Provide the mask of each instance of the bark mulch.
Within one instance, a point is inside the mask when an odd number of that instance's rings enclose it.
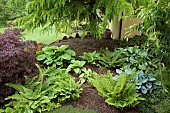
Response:
[[[141,113],[135,108],[126,108],[122,110],[116,108],[112,106],[109,106],[106,102],[105,104],[104,98],[99,95],[97,91],[93,86],[88,83],[85,83],[82,87],[83,90],[82,91],[80,98],[76,100],[73,100],[64,104],[65,105],[71,105],[76,108],[93,110],[97,111],[99,113]],[[84,51],[85,52],[92,52],[95,50],[105,49],[107,47],[108,49],[113,51],[117,46],[116,44],[115,46],[115,40],[109,39],[104,39],[98,40],[94,38],[90,37],[84,39],[78,38],[67,39],[61,40],[52,44],[53,45],[58,45],[56,46],[63,45],[69,45],[69,48],[75,51],[77,55],[82,55]],[[96,67],[97,66],[87,64],[85,67],[89,68],[101,74],[104,74],[105,71],[106,73],[108,69],[104,68],[103,69]],[[111,72],[115,74],[114,70],[110,70]],[[73,74],[73,76],[77,77],[77,75]]]

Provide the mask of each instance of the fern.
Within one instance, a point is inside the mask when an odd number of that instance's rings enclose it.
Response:
[[[12,101],[6,106],[12,107],[14,110],[15,111],[23,113],[27,109],[34,111],[39,111],[39,112],[48,110],[48,111],[53,109],[59,107],[61,102],[63,102],[73,99],[79,98],[80,91],[79,89],[80,87],[71,76],[64,72],[60,69],[55,69],[55,66],[47,69],[43,70],[38,66],[37,66],[39,70],[40,74],[41,75],[32,78],[26,77],[26,83],[24,86],[19,84],[14,84],[10,83],[6,84],[6,85],[16,89],[17,92],[13,95],[6,98],[6,100],[12,99],[14,101]]]
[[[101,54],[99,63],[104,66],[108,68],[113,68],[122,66],[127,59],[125,58],[123,58],[122,51],[118,51],[112,52],[110,51],[106,48],[103,52],[103,54]]]
[[[96,77],[96,78],[91,81],[92,83],[96,88],[101,96],[102,96],[106,99],[105,102],[118,108],[131,107],[133,107],[139,103],[139,100],[144,100],[144,99],[140,97],[140,95],[136,93],[135,88],[135,83],[130,82],[131,78],[130,75],[127,76],[123,74],[119,75],[119,78],[117,80],[113,80],[113,78],[111,74],[107,74],[109,75],[104,75]]]

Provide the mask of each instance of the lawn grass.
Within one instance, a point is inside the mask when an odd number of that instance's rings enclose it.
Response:
[[[58,40],[62,39],[65,34],[63,33],[56,33],[54,29],[52,31],[43,33],[41,32],[42,28],[38,28],[36,29],[32,32],[33,31],[25,31],[22,33],[25,40],[33,40],[39,43],[47,44],[48,45]],[[6,29],[4,28],[0,28],[0,33],[4,33],[2,32]]]
[[[25,40],[33,40],[37,42],[49,45],[50,44],[58,40],[63,39],[61,38],[65,35],[62,33],[56,33],[55,30],[48,32],[43,33],[41,32],[41,28],[37,28],[39,29],[35,29],[33,32],[29,31],[24,31],[23,34]]]
[[[3,33],[5,29],[6,28],[0,28],[0,33]]]

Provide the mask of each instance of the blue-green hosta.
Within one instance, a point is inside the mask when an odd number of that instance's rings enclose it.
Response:
[[[58,66],[58,67],[62,66],[67,67],[67,63],[69,64],[71,60],[74,60],[75,58],[76,53],[72,50],[68,48],[68,45],[62,45],[60,46],[47,46],[43,48],[41,48],[43,49],[37,52],[38,57],[37,55],[37,60],[41,62],[46,65],[52,65],[54,64]]]
[[[144,94],[148,93],[146,92],[151,92],[152,90],[156,90],[156,89],[161,87],[161,85],[156,78],[156,74],[155,76],[154,74],[150,72],[151,73],[146,73],[142,70],[135,71],[137,70],[134,68],[133,69],[129,68],[129,69],[122,70],[118,69],[116,69],[116,72],[119,74],[123,74],[127,76],[131,75],[129,74],[133,74],[136,76],[130,81],[132,82],[137,81],[136,86],[136,92],[140,92]],[[119,78],[119,76],[117,75],[114,77],[113,77],[115,80]]]
[[[51,110],[60,106],[60,103],[67,101],[71,99],[76,99],[80,97],[80,84],[76,83],[74,78],[72,77],[67,73],[60,69],[56,69],[56,66],[47,68],[49,69],[42,70],[38,65],[40,75],[32,78],[30,78],[26,77],[26,81],[25,85],[15,84],[10,83],[6,84],[6,85],[16,89],[16,93],[13,95],[6,98],[6,100],[8,100],[12,99],[12,100],[7,106],[6,104],[7,108],[4,111],[4,112],[10,110],[10,112],[15,113],[20,113],[37,111],[39,112],[44,111],[48,110],[47,111]]]
[[[141,93],[145,94],[150,91],[151,93],[152,90],[156,90],[156,89],[161,87],[161,85],[155,77],[156,76],[151,73],[149,73],[145,74],[141,69],[139,72],[138,70],[138,74],[135,78],[136,81],[137,79],[138,83],[136,85],[136,91],[139,92],[143,92]]]

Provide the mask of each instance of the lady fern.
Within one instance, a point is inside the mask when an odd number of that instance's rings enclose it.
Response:
[[[123,74],[119,75],[119,78],[116,80],[114,80],[111,74],[107,74],[109,75],[105,75],[99,76],[96,78],[92,80],[92,83],[96,88],[101,96],[102,96],[106,99],[105,102],[118,108],[131,107],[133,107],[139,103],[139,100],[143,100],[143,98],[139,97],[140,95],[136,93],[135,88],[135,84],[131,82],[130,83],[131,78],[129,74],[129,76],[127,76]]]
[[[40,72],[39,76],[34,77],[32,78],[26,77],[26,83],[25,85],[15,84],[10,83],[6,84],[6,85],[16,89],[17,92],[13,95],[6,98],[6,100],[12,99],[14,101],[12,101],[6,106],[13,108],[13,111],[20,113],[26,112],[27,109],[34,111],[39,111],[39,112],[48,110],[48,111],[58,107],[60,106],[60,103],[73,99],[79,98],[80,90],[80,85],[76,83],[75,82],[74,78],[72,78],[69,74],[64,72],[60,69],[56,69],[56,67],[51,67],[47,69],[43,70],[38,66],[39,72]]]

